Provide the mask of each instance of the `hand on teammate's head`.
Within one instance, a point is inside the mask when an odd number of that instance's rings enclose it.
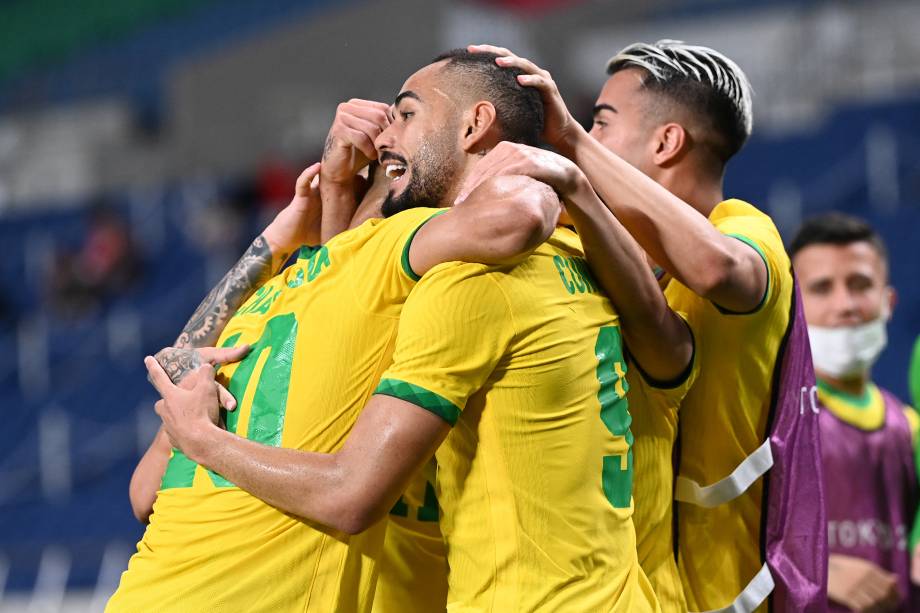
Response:
[[[496,176],[519,175],[527,176],[550,186],[563,198],[572,194],[577,188],[583,174],[573,162],[553,152],[531,146],[502,141],[479,161],[465,180],[457,198],[455,204],[461,203],[481,184]]]
[[[522,86],[533,87],[540,92],[544,107],[544,121],[543,140],[562,151],[569,150],[569,144],[580,126],[569,111],[550,73],[529,60],[518,56],[506,48],[485,44],[474,44],[467,47],[470,52],[480,52],[493,53],[499,56],[495,61],[499,66],[519,69],[524,73],[516,79]]]

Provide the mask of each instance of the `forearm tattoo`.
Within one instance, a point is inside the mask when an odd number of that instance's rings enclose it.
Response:
[[[196,349],[167,347],[163,349],[156,354],[155,358],[170,378],[174,384],[178,385],[187,375],[200,367],[202,363],[199,355]]]
[[[175,342],[175,347],[205,347],[214,345],[227,322],[236,310],[263,284],[276,272],[274,268],[280,268],[288,259],[289,253],[278,254],[274,259],[277,264],[273,266],[273,255],[266,240],[260,235],[253,242],[237,263],[211,291],[198,307]]]

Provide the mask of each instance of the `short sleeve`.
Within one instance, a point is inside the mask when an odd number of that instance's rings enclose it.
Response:
[[[780,294],[781,287],[789,273],[788,258],[780,235],[768,217],[760,215],[739,215],[721,219],[715,226],[722,233],[746,244],[757,252],[766,265],[768,278],[764,294],[758,305],[748,313],[737,313],[715,305],[724,314],[752,314],[758,312],[776,296]]]
[[[371,220],[367,229],[360,227],[358,231],[367,233],[363,240],[357,239],[354,245],[352,266],[361,276],[360,282],[351,284],[359,305],[370,312],[385,314],[396,317],[404,301],[419,279],[409,264],[408,255],[412,242],[418,230],[434,217],[442,213],[447,209],[417,208],[402,212],[385,220]],[[317,253],[312,258],[322,257],[323,253]]]
[[[449,263],[433,268],[410,293],[401,315],[393,363],[383,375],[375,393],[396,397],[436,413],[453,426],[470,397],[483,386],[505,353],[514,335],[510,304],[498,284],[484,265]]]
[[[682,311],[674,311],[683,320],[691,336],[693,347],[690,360],[683,372],[670,381],[660,381],[648,376],[633,356],[628,355],[630,371],[635,373],[630,379],[630,386],[639,388],[644,395],[657,398],[662,404],[675,406],[679,405],[699,375],[698,340],[700,336],[689,322],[687,314]]]

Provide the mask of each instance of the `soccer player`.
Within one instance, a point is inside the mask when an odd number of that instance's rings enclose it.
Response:
[[[179,339],[180,343],[208,342],[217,331],[220,346],[251,346],[244,360],[220,368],[221,379],[240,404],[226,415],[226,432],[234,441],[285,455],[303,449],[329,454],[340,449],[391,357],[402,305],[420,275],[441,261],[468,259],[497,263],[535,248],[554,227],[560,204],[550,188],[523,177],[485,185],[472,203],[445,211],[422,207],[365,223],[317,248],[302,248],[295,263],[272,277],[298,244],[318,240],[315,192],[303,175],[295,198],[199,307]],[[191,456],[174,449],[165,470],[148,527],[107,611],[198,611],[222,609],[245,611],[369,611],[384,524],[369,519],[363,481],[336,482],[319,497],[297,487],[297,480],[285,478],[276,490],[285,501],[307,499],[326,510],[309,521],[284,512],[276,499],[247,487],[247,476],[208,469]],[[510,71],[496,68],[479,76],[480,81],[491,78],[491,87],[478,87],[477,114],[457,117],[456,134],[465,136],[454,155],[468,164],[477,159],[479,149],[500,139],[531,140],[542,121],[539,96],[516,85],[513,76],[494,75]],[[413,160],[403,180],[403,193],[420,194],[426,204],[450,204],[455,196],[440,182],[443,159],[431,151]],[[376,126],[358,130],[372,140],[388,122],[384,106],[352,112]],[[191,364],[189,357],[175,351],[163,358],[175,375]],[[352,149],[359,151],[363,139],[353,133]],[[186,384],[195,385],[197,377],[187,376]],[[248,458],[259,463],[259,453]]]
[[[823,551],[827,542],[821,502],[817,424],[813,412],[800,414],[799,390],[812,384],[813,373],[802,353],[807,350],[804,320],[794,300],[794,282],[782,241],[770,218],[746,202],[724,197],[722,183],[727,162],[742,146],[752,130],[751,91],[746,77],[736,64],[715,50],[671,41],[629,45],[607,63],[608,78],[597,99],[593,126],[589,134],[573,119],[548,72],[502,48],[484,45],[469,49],[499,54],[498,65],[518,67],[527,73],[518,80],[541,91],[546,109],[545,140],[578,164],[606,204],[656,263],[673,277],[665,290],[671,309],[684,313],[697,339],[698,376],[681,403],[678,432],[673,409],[644,411],[655,423],[636,423],[638,435],[679,440],[679,476],[676,481],[676,550],[686,604],[692,610],[716,609],[733,605],[752,611],[774,591],[776,606],[799,610],[825,602]],[[646,568],[669,611],[684,608],[671,564],[652,543]],[[635,499],[657,507],[667,504],[660,485],[671,458],[666,445],[660,445],[657,458],[645,457],[647,467],[658,465],[653,474],[638,474]],[[510,143],[490,153],[491,161],[478,166],[474,179],[503,172],[514,173],[525,153]],[[666,521],[637,526],[641,550],[644,539],[670,540]],[[653,407],[674,402],[645,395],[636,397],[635,404]],[[776,492],[766,496],[763,475],[774,465]],[[771,444],[768,439],[796,439],[796,444]],[[813,493],[808,501],[797,497],[803,490]]]
[[[790,251],[801,286],[818,385],[823,463],[828,512],[830,553],[828,589],[831,610],[913,611],[920,605],[911,587],[908,536],[918,500],[918,485],[914,465],[912,432],[916,432],[917,413],[871,381],[871,368],[886,344],[886,327],[895,302],[895,290],[889,285],[887,252],[879,235],[864,221],[841,213],[829,213],[807,220],[792,240]]]
[[[192,458],[275,505],[301,517],[358,531],[376,522],[395,502],[408,479],[437,448],[437,484],[450,566],[448,608],[460,610],[655,610],[657,603],[637,562],[631,518],[632,459],[622,339],[616,314],[589,273],[575,235],[562,227],[526,260],[515,266],[493,267],[449,262],[433,269],[417,284],[402,311],[394,359],[344,444],[336,453],[313,453],[258,445],[215,427],[207,411],[218,402],[206,369],[196,376],[198,385],[190,392],[174,387],[152,359],[147,367],[165,399],[156,406],[172,439]],[[397,99],[394,122],[377,139],[379,158],[394,178],[385,211],[418,205],[428,196],[409,190],[424,158],[440,160],[439,175],[454,194],[471,158],[461,152],[477,126],[487,127],[495,121],[474,85],[494,58],[454,53],[410,76]],[[575,165],[555,155],[555,164],[543,160],[548,181],[590,230],[589,212],[604,213],[608,222],[615,222]],[[615,263],[642,286],[621,288],[623,292],[649,298],[644,311],[660,321],[670,312],[639,250],[633,249],[630,258]],[[688,345],[679,360],[683,369],[691,352]],[[633,244],[621,227],[624,245]]]

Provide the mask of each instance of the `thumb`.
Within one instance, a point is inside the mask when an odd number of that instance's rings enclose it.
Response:
[[[312,181],[319,175],[321,167],[321,163],[317,162],[306,168],[297,179],[296,184],[296,195],[301,196],[308,196]]]

